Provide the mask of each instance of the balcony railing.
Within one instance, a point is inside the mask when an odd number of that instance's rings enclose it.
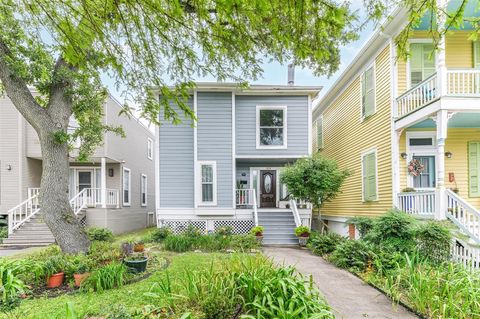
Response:
[[[397,108],[395,114],[395,118],[400,118],[412,113],[429,104],[442,96],[480,97],[480,70],[472,69],[448,69],[446,71],[444,91],[440,93],[440,79],[436,73],[424,80],[401,95],[396,99],[397,103]]]
[[[421,191],[423,192],[418,192],[398,193],[398,208],[403,211],[415,216],[424,217],[433,217],[435,213],[436,205],[436,195],[435,191]]]

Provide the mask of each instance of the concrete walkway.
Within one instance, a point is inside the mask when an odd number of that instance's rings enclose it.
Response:
[[[347,271],[338,268],[325,261],[323,258],[313,255],[309,251],[296,248],[270,247],[264,247],[263,251],[268,256],[272,258],[278,264],[295,266],[298,271],[307,276],[312,275],[313,279],[329,304],[333,308],[336,318],[354,319],[361,318],[389,318],[393,319],[414,318],[418,317],[401,306],[394,306],[389,298]]]
[[[21,253],[26,253],[35,250],[39,248],[31,247],[29,248],[0,248],[0,257],[6,257],[15,255]]]

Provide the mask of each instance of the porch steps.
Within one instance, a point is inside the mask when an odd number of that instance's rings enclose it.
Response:
[[[37,215],[33,216],[30,220],[26,222],[12,234],[7,238],[3,239],[2,247],[38,247],[47,246],[56,242],[51,232],[46,224],[44,223],[43,218],[39,212]]]
[[[264,236],[263,243],[266,245],[298,245],[298,240],[294,233],[295,227],[296,227],[294,218],[291,210],[287,209],[273,209],[269,210],[265,209],[258,210],[259,225],[264,226]]]

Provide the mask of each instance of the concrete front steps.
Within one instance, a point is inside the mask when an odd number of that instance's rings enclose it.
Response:
[[[259,225],[264,226],[264,232],[263,245],[298,245],[298,238],[295,236],[294,231],[296,226],[292,211],[288,209],[258,209],[258,215]]]
[[[3,240],[2,247],[38,247],[47,246],[56,242],[51,232],[47,226],[43,221],[41,214],[39,214],[34,216],[20,227],[11,235]]]

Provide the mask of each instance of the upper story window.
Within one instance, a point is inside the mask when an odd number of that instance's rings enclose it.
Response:
[[[287,106],[257,106],[256,131],[256,144],[257,148],[287,148]]]
[[[153,158],[153,140],[150,138],[148,138],[147,141],[147,155],[148,159],[152,160]]]
[[[140,191],[141,197],[141,206],[147,206],[147,176],[144,174],[142,174],[141,177]]]
[[[365,118],[370,116],[375,113],[375,82],[374,67],[373,65],[367,69],[363,72],[361,81],[362,93],[362,117]]]
[[[130,206],[131,204],[131,170],[125,167],[123,169],[123,205],[126,206]]]
[[[433,43],[410,43],[410,88],[421,82],[436,72],[435,55]]]

